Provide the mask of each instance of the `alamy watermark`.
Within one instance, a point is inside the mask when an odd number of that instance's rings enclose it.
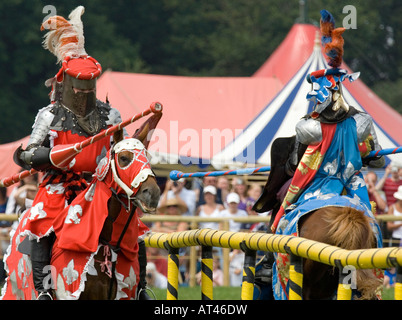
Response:
[[[347,5],[343,7],[342,13],[347,14],[344,18],[342,24],[345,29],[357,29],[357,10],[355,6],[351,5]]]
[[[55,6],[53,5],[45,5],[42,10],[43,15],[44,14],[48,14],[43,18],[42,24],[43,23],[49,19],[50,17],[58,15],[57,14],[57,10]],[[56,26],[50,25],[45,25],[44,28],[47,29],[55,29]],[[50,22],[53,24],[56,21],[54,20]]]
[[[185,165],[192,164],[208,164],[212,158],[230,144],[234,144],[235,148],[229,148],[226,152],[222,160],[229,160],[236,159],[236,162],[247,163],[255,163],[256,159],[255,139],[251,139],[246,145],[237,145],[236,137],[244,135],[244,130],[227,128],[222,129],[214,128],[206,128],[199,130],[192,128],[185,128],[179,129],[179,121],[169,121],[168,133],[164,129],[157,128],[149,133],[149,139],[151,143],[150,152],[156,154],[180,155],[180,162]],[[159,157],[157,162],[163,164],[169,163],[171,159]]]
[[[356,272],[356,268],[353,266],[349,265],[344,267],[339,271],[343,274],[342,284],[338,284],[344,286],[345,289],[357,289]]]

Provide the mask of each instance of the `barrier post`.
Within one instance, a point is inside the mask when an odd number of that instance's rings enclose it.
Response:
[[[201,261],[201,296],[202,300],[213,300],[213,258],[212,247],[208,246],[202,246]]]
[[[223,246],[222,250],[223,258],[223,271],[224,275],[223,284],[225,286],[230,286],[230,277],[229,273],[230,257],[229,259],[230,253],[230,248],[224,248]],[[227,231],[229,230],[229,222],[228,220],[224,220],[222,223],[222,230]]]
[[[290,252],[290,256],[289,279],[289,300],[302,300],[302,295],[303,275],[303,263],[302,258],[291,253]]]
[[[396,269],[396,280],[394,290],[394,296],[395,300],[402,300],[402,266],[397,266]]]
[[[178,289],[179,267],[179,250],[180,249],[171,247],[167,241],[164,243],[165,247],[168,251],[168,260],[167,279],[168,283],[167,284],[167,300],[177,300],[178,298]]]
[[[351,300],[352,298],[352,290],[351,283],[347,283],[349,282],[346,278],[350,276],[350,272],[354,272],[348,268],[343,267],[338,259],[335,263],[336,264],[339,271],[339,279],[337,293],[337,300]]]
[[[246,245],[244,240],[240,245],[241,249],[244,251],[245,255],[244,259],[243,274],[241,294],[241,300],[253,300],[254,290],[255,269],[256,259],[256,251],[249,249]]]
[[[197,249],[195,246],[191,246],[189,250],[190,251],[189,260],[189,285],[190,287],[194,287],[196,286],[196,282],[197,254]],[[198,223],[194,221],[190,223],[190,227],[192,230],[197,229],[198,225]]]

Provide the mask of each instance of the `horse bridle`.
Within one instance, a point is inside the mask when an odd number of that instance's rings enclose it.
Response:
[[[129,216],[115,246],[111,246],[109,243],[105,243],[116,253],[120,250],[120,244],[135,213],[137,206],[144,212],[149,211],[145,208],[144,208],[141,201],[136,198],[136,194],[142,182],[146,180],[150,176],[156,176],[150,168],[143,168],[136,176],[131,183],[131,187],[124,183],[117,172],[115,161],[115,154],[120,152],[125,149],[134,149],[141,150],[146,149],[138,139],[127,139],[119,142],[114,145],[111,151],[110,167],[111,167],[113,178],[117,184],[125,193],[124,197],[127,196],[127,206],[123,201],[116,190],[112,189],[112,194],[119,202],[123,206],[127,212],[130,212]],[[108,300],[110,300],[112,293],[115,268],[116,262],[112,263],[111,276],[108,293]],[[135,206],[131,207],[131,202],[134,202]]]
[[[145,213],[149,211],[143,206],[141,201],[136,197],[136,193],[142,183],[150,176],[156,177],[154,173],[151,168],[143,168],[134,178],[131,183],[131,187],[124,183],[119,176],[116,168],[115,159],[115,154],[120,152],[126,149],[144,150],[145,148],[139,140],[133,138],[120,141],[112,148],[111,155],[111,162],[110,164],[114,181],[115,181],[122,190],[126,193],[128,201],[128,205],[124,206],[127,212],[130,212],[130,206],[132,201]]]

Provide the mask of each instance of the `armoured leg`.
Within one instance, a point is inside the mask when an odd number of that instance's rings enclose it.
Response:
[[[291,177],[293,176],[297,167],[299,159],[299,148],[300,144],[296,136],[295,141],[295,142],[293,150],[290,154],[288,159],[285,165],[285,172]]]
[[[273,300],[272,285],[272,277],[273,271],[272,273],[273,264],[275,260],[274,256],[272,252],[266,252],[266,253],[262,260],[259,261],[256,266],[255,279],[255,286],[258,290],[257,289],[258,294],[256,298],[256,294],[254,299],[259,300]]]
[[[46,267],[50,265],[51,255],[52,246],[54,242],[54,236],[52,233],[50,236],[44,237],[38,241],[32,239],[31,256],[32,268],[33,280],[35,289],[38,293],[38,300],[52,300],[51,291],[51,285],[50,268]]]
[[[140,269],[140,278],[139,283],[137,288],[138,300],[152,300],[152,299],[145,290],[147,286],[146,276],[146,272],[147,260],[145,242],[142,240],[138,239],[139,248],[138,257]]]

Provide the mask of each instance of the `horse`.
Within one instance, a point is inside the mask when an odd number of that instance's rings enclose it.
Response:
[[[47,278],[48,283],[57,299],[86,300],[129,299],[137,298],[140,268],[138,258],[139,236],[148,229],[140,220],[142,213],[155,213],[160,197],[160,190],[149,164],[146,149],[150,140],[150,132],[159,121],[161,114],[154,114],[130,139],[124,139],[122,129],[113,135],[114,144],[105,158],[101,160],[91,182],[56,219],[54,226],[55,241],[52,250],[51,264],[49,268],[51,272]],[[33,284],[29,257],[16,250],[23,239],[19,238],[18,229],[12,239],[10,251],[15,255],[8,254],[7,262],[10,273],[2,295],[2,299],[35,299],[36,295]],[[23,215],[19,224],[19,228],[27,218]],[[14,271],[10,268],[14,264]]]
[[[349,250],[375,248],[377,244],[373,226],[376,222],[370,217],[365,214],[365,210],[360,210],[350,207],[327,206],[313,210],[302,216],[297,223],[298,236]],[[283,138],[277,138],[273,143],[271,151],[271,171],[260,197],[254,205],[253,210],[260,212],[272,211],[271,218],[268,228],[269,232],[281,205],[293,175],[289,170],[288,160],[295,145],[295,136]],[[338,285],[339,277],[339,270],[331,266],[303,258],[303,287],[302,296],[303,300],[333,299]],[[357,297],[361,299],[377,299],[376,292],[382,281],[376,276],[372,270],[357,270],[356,275]],[[298,145],[298,164],[307,147],[304,145]],[[267,253],[268,264],[273,262],[273,253]],[[281,254],[281,258],[289,262],[288,257]]]
[[[371,224],[374,222],[360,210],[349,207],[326,207],[312,212],[303,217],[299,222],[299,235],[301,237],[328,244],[348,250],[368,249],[377,247],[375,236]],[[338,286],[339,278],[339,269],[311,260],[303,259],[303,299],[308,300],[315,300],[332,299],[335,292]],[[377,290],[381,284],[380,280],[371,269],[358,269],[356,272],[356,290],[359,292],[357,298],[364,300],[371,300],[376,299]]]

